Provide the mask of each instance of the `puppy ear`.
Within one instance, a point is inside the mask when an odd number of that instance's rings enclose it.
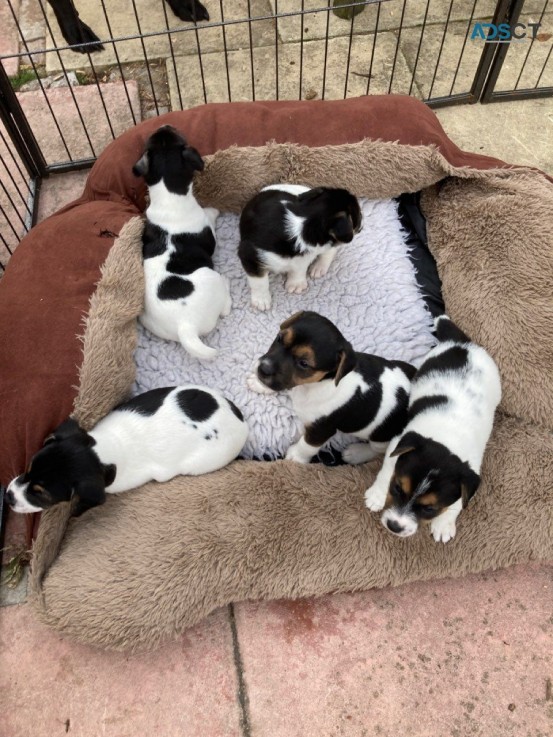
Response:
[[[298,201],[304,202],[308,202],[313,200],[321,196],[324,192],[326,188],[320,187],[316,187],[298,195]]]
[[[102,465],[102,469],[103,473],[104,481],[106,487],[112,484],[115,479],[116,475],[116,464],[109,464],[107,465]]]
[[[408,432],[402,437],[400,439],[396,447],[392,453],[390,453],[390,457],[396,457],[415,450],[419,447],[420,443],[419,438],[416,433],[412,432]]]
[[[198,151],[192,147],[187,147],[182,151],[182,155],[185,161],[191,165],[193,169],[199,171],[203,171],[205,166],[204,162]]]
[[[462,507],[466,508],[470,500],[474,495],[480,483],[480,476],[471,469],[467,466],[462,476],[461,485],[461,491]]]
[[[354,234],[354,230],[351,216],[347,213],[343,212],[338,214],[336,218],[333,222],[329,230],[329,232],[335,241],[342,243],[349,243],[353,238]]]
[[[132,169],[133,174],[137,177],[144,176],[148,173],[149,163],[148,151],[146,151],[140,159],[135,164]]]
[[[280,326],[280,330],[284,330],[292,325],[300,316],[304,314],[303,310],[295,313],[290,317],[285,320]]]
[[[93,439],[82,429],[76,420],[72,418],[69,418],[59,425],[50,436],[48,436],[44,442],[45,444],[55,440],[59,441],[71,438],[89,439],[93,444]]]
[[[85,479],[77,484],[75,488],[75,494],[77,501],[73,511],[74,516],[80,516],[89,509],[104,503],[106,498],[104,478],[100,475],[96,475]]]
[[[346,375],[352,371],[355,365],[355,355],[351,345],[347,344],[344,349],[340,350],[338,354],[339,358],[335,376],[335,385],[338,385],[341,379]]]

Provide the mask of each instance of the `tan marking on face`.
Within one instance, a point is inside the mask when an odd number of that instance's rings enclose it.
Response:
[[[39,493],[46,493],[46,489],[40,485],[38,484],[33,484],[32,489],[34,492]]]
[[[289,348],[293,344],[295,336],[293,328],[286,328],[280,333],[283,345]]]
[[[327,372],[314,370],[312,374],[308,376],[306,375],[299,376],[294,372],[294,381],[295,385],[310,383],[314,383],[320,381],[327,376]]]
[[[316,361],[314,352],[311,346],[303,344],[303,345],[294,346],[291,350],[292,355],[296,358],[304,360],[308,362],[311,368],[315,369],[316,365]]]
[[[427,506],[435,506],[438,502],[438,495],[434,492],[428,492],[419,497],[418,502],[419,504]]]
[[[412,492],[412,479],[408,476],[397,476],[396,480],[399,484],[406,495],[410,496]]]

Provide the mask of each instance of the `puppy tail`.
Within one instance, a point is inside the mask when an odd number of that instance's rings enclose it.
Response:
[[[211,360],[218,354],[216,349],[205,345],[191,326],[187,324],[183,324],[179,326],[178,333],[180,342],[189,354],[201,360]]]
[[[443,314],[436,318],[434,324],[434,328],[437,339],[441,342],[450,341],[457,343],[467,343],[471,342],[467,335],[460,330],[451,320],[447,315]]]

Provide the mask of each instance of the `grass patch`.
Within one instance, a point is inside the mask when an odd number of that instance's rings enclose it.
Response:
[[[12,88],[17,92],[22,86],[28,82],[37,78],[37,76],[32,68],[28,68],[22,67],[18,73],[18,74],[9,78]]]
[[[22,579],[25,567],[29,564],[31,552],[22,547],[17,550],[12,552],[12,556],[6,564],[4,573],[5,577],[3,583],[10,588],[15,588]]]

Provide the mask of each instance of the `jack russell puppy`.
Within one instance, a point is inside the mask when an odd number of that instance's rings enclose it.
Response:
[[[65,421],[44,441],[44,445],[34,456],[27,471],[11,481],[6,492],[6,500],[15,512],[40,512],[60,502],[78,498],[74,514],[78,516],[90,508],[104,503],[106,493],[117,493],[138,487],[152,480],[165,482],[177,475],[199,475],[220,469],[236,458],[245,444],[248,434],[248,428],[239,409],[219,393],[202,387],[190,385],[155,389],[137,396],[117,407],[99,422],[91,431],[86,433],[72,417]]]
[[[337,431],[352,434],[365,442],[352,444],[342,453],[344,461],[355,464],[368,461],[385,451],[390,440],[401,432],[406,423],[410,381],[416,369],[406,362],[389,360],[374,355],[355,352],[350,344],[331,321],[315,312],[303,311],[297,313],[282,323],[277,337],[265,355],[258,360],[257,373],[248,378],[248,387],[260,393],[271,393],[275,391],[289,390],[294,409],[306,428],[300,440],[288,449],[285,459],[307,464]]]
[[[212,258],[215,248],[215,222],[219,212],[213,208],[202,208],[193,196],[193,178],[195,171],[203,171],[204,163],[197,150],[189,146],[184,137],[167,124],[156,131],[147,142],[144,154],[132,169],[135,176],[143,176],[149,188],[150,203],[146,211],[146,221],[143,237],[143,250],[145,285],[145,305],[140,320],[148,330],[162,339],[180,341],[189,354],[199,359],[208,360],[215,357],[217,350],[207,346],[199,339],[214,329],[220,317],[230,314],[231,300],[228,280],[214,270]]]
[[[307,289],[307,273],[309,266],[311,278],[319,278],[326,274],[340,244],[349,243],[360,229],[362,222],[361,210],[357,198],[346,190],[321,187],[310,189],[302,185],[280,184],[266,187],[246,204],[240,216],[240,241],[238,254],[250,285],[252,305],[260,310],[268,310],[271,305],[269,281],[269,272],[287,275],[286,288],[289,293],[299,294]]]
[[[495,410],[501,398],[500,375],[495,362],[483,348],[475,344],[446,316],[441,316],[434,322],[438,343],[427,356],[412,381],[407,424],[402,432],[390,443],[381,469],[375,481],[365,494],[365,505],[372,511],[384,510],[380,521],[388,530],[400,537],[408,537],[416,532],[421,521],[430,521],[430,529],[435,541],[448,542],[456,535],[456,518],[475,493],[480,483],[479,474],[486,445],[492,430]]]

